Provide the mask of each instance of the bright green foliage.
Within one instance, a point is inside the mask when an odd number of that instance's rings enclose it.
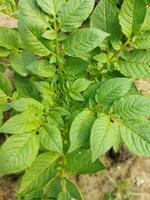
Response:
[[[94,113],[91,111],[87,109],[78,114],[74,120],[71,126],[70,131],[70,140],[71,146],[70,144],[69,152],[71,152],[78,148],[83,146],[88,142],[90,133],[91,127],[95,118]]]
[[[0,152],[0,156],[1,160],[0,165],[0,175],[5,175],[19,172],[27,168],[28,166],[29,168],[31,164],[35,159],[38,153],[39,145],[38,136],[33,133],[29,133],[31,134],[18,135],[12,136],[8,138],[6,142],[2,145]],[[32,150],[30,149],[32,146]]]
[[[60,16],[60,24],[63,31],[69,32],[75,29],[76,28],[80,27],[84,20],[85,21],[88,17],[89,15],[92,11],[94,6],[94,0],[71,0],[69,1],[68,1],[61,11]]]
[[[124,76],[136,78],[148,78],[150,75],[150,53],[149,51],[141,50],[132,50],[134,51],[127,52],[123,52],[120,59],[119,59],[115,65],[117,70],[119,70]],[[133,45],[134,47],[134,42]]]
[[[113,106],[113,112],[116,113],[124,119],[136,119],[142,117],[148,117],[150,113],[149,107],[150,105],[150,99],[148,99],[142,96],[138,95],[129,95],[131,96],[127,96],[115,102]]]
[[[113,144],[113,140],[115,136],[115,133],[119,131],[118,130],[116,126],[112,122],[111,124],[110,119],[107,115],[103,114],[100,114],[99,118],[95,120],[95,121],[92,127],[91,134],[90,142],[91,142],[92,160],[94,161],[106,152],[111,148]]]
[[[1,132],[5,133],[16,134],[20,134],[27,133],[33,131],[38,128],[40,127],[41,123],[41,122],[40,118],[29,112],[23,112],[25,113],[18,114],[12,117],[5,123],[4,124],[0,129]]]
[[[10,50],[14,49],[18,47],[18,32],[15,30],[3,27],[0,27],[0,46],[5,48],[9,50]]]
[[[144,0],[103,0],[97,1],[91,0],[20,0],[16,4],[14,0],[5,1],[1,0],[0,11],[9,14],[18,18],[18,28],[12,28],[0,27],[0,132],[5,139],[0,148],[0,176],[15,174],[21,174],[21,186],[18,192],[18,199],[30,200],[37,199],[80,200],[84,199],[77,186],[70,180],[69,175],[91,174],[105,169],[105,167],[99,159],[112,148],[116,154],[124,143],[130,151],[141,156],[150,156],[150,124],[149,120],[150,112],[150,99],[139,92],[135,84],[138,79],[150,78],[150,9]]]
[[[108,81],[104,81],[100,87],[99,88],[97,92],[97,99],[98,97],[99,101],[101,101],[105,103],[108,102],[106,103],[111,103],[125,95],[127,93],[128,93],[131,87],[133,81],[131,79],[123,78],[115,78],[113,79],[112,79]]]
[[[130,37],[132,33],[133,33],[137,32],[140,28],[144,20],[145,15],[146,11],[146,5],[145,0],[126,0],[125,2],[124,0],[119,16],[119,18],[123,33],[128,37]]]
[[[60,192],[60,194],[58,196],[58,200],[71,200],[71,196],[70,196],[69,192]]]
[[[28,65],[27,68],[27,69],[35,75],[47,78],[53,76],[55,72],[55,68],[54,67],[50,65],[49,61],[45,60],[38,60],[40,61],[35,61]]]
[[[58,128],[54,126],[47,124],[46,124],[42,130],[40,132],[40,138],[41,136],[40,140],[43,146],[44,147],[48,150],[60,153],[63,151],[62,148],[62,143],[61,134]]]
[[[65,4],[66,2],[66,0],[60,0],[62,1],[58,0],[37,0],[37,3],[42,10],[49,15],[53,15],[54,16],[59,13],[59,12]]]
[[[10,81],[5,74],[1,73],[0,74],[0,89],[3,90],[4,93],[8,95],[12,94],[11,93],[12,88],[11,85]]]
[[[112,0],[101,0],[95,9],[92,15],[91,20],[91,27],[99,29],[104,31],[108,33],[110,33],[111,39],[115,40],[119,40],[120,36],[120,27],[118,17],[118,9],[115,4]]]
[[[59,157],[59,155],[57,154],[46,152],[47,153],[40,154],[36,159],[31,166],[29,170],[27,170],[22,179],[21,186],[19,193],[19,194],[23,194],[39,189],[45,185],[55,174],[55,168],[54,163]]]
[[[93,28],[86,28],[73,32],[64,42],[64,47],[66,54],[71,55],[69,56],[79,57],[89,52],[101,44],[103,41],[108,35],[108,34],[100,30]]]
[[[16,72],[20,75],[22,76],[26,76],[28,75],[28,71],[27,66],[34,61],[35,57],[33,53],[27,50],[22,51],[24,52],[19,53],[15,53],[12,58],[11,61],[11,66],[15,72]]]
[[[65,169],[70,173],[75,175],[76,174],[81,174],[94,173],[100,170],[101,170],[105,169],[104,165],[98,160],[92,163],[91,160],[91,152],[88,150],[77,150],[72,153],[68,154],[65,159]]]
[[[35,111],[39,112],[43,111],[44,108],[42,104],[36,100],[32,98],[21,98],[9,104],[13,109],[19,112],[29,111],[30,110],[34,110],[35,108]]]

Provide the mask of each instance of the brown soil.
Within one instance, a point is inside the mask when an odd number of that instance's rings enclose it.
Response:
[[[150,200],[150,159],[148,158],[140,158],[132,156],[132,157],[128,159],[125,161],[117,163],[107,158],[107,164],[108,162],[110,167],[107,172],[107,170],[94,175],[88,176],[90,175],[82,176],[81,175],[80,180],[79,185],[84,195],[85,199],[86,200],[102,200],[106,199],[106,195],[110,194],[111,197],[117,197],[114,200]],[[113,198],[112,199],[109,200],[113,200]]]

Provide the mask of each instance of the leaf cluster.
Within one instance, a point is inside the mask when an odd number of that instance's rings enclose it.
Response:
[[[125,0],[121,3],[115,0],[100,0],[97,4],[92,0],[19,0],[19,4],[15,8],[18,12],[18,29],[0,27],[0,82],[0,131],[6,138],[0,149],[0,176],[12,174],[22,174],[21,184],[18,194],[18,199],[49,199],[68,200],[72,198],[82,200],[83,197],[76,185],[69,179],[69,175],[89,174],[105,169],[99,158],[112,148],[117,152],[124,143],[132,153],[142,156],[150,156],[150,124],[148,118],[150,114],[150,98],[141,95],[134,84],[136,80],[150,77],[150,9],[146,0]],[[8,120],[3,117],[8,112],[10,116]],[[3,61],[7,59],[7,66]],[[10,7],[6,7],[10,13]],[[14,77],[9,79],[10,75]]]

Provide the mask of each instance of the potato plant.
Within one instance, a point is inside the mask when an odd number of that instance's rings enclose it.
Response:
[[[126,0],[122,1],[110,0],[77,0],[19,0],[15,10],[18,9],[18,29],[0,27],[0,55],[1,59],[0,72],[0,132],[4,135],[5,139],[0,149],[0,176],[15,174],[20,176],[20,187],[17,193],[17,198],[28,200],[32,199],[83,200],[83,196],[76,185],[70,179],[71,175],[89,174],[104,170],[105,166],[100,160],[102,156],[112,148],[116,153],[124,143],[132,153],[142,156],[150,156],[150,123],[148,119],[150,112],[150,99],[140,94],[135,85],[136,80],[150,77],[150,9],[147,0]],[[7,79],[10,72],[14,78]]]

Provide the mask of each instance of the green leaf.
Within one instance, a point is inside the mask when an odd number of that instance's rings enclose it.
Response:
[[[46,13],[50,15],[55,15],[55,11],[54,0],[37,0],[37,3],[40,8]]]
[[[42,199],[43,194],[43,190],[42,189],[38,189],[40,190],[37,190],[33,192],[31,192],[27,194],[24,196],[21,197],[25,200],[41,199]]]
[[[27,66],[28,65],[35,60],[35,57],[33,53],[27,50],[24,50],[23,52],[19,54],[17,53],[15,53],[13,57],[11,59],[11,66],[15,72],[16,72],[20,75],[22,76],[26,76],[28,75],[28,71]]]
[[[31,0],[20,0],[19,3],[20,12],[19,17],[19,22],[18,24],[19,28],[19,32],[24,45],[26,48],[31,50],[37,55],[41,56],[45,56],[49,55],[50,52],[44,44],[41,36],[46,30],[48,26],[48,18],[38,7],[35,0],[29,1]]]
[[[69,192],[70,196],[77,200],[83,200],[82,194],[80,192],[77,186],[71,181],[65,178],[61,179],[60,177],[56,177],[54,180],[50,181],[50,183],[46,186],[45,193],[46,193],[45,197],[50,198],[58,199],[58,195],[62,190],[62,186],[61,182],[64,181],[65,181],[66,189]]]
[[[62,116],[66,116],[70,114],[70,112],[64,108],[62,107],[56,107],[53,109],[55,110],[53,111],[58,113]]]
[[[18,47],[18,34],[16,30],[4,27],[0,27],[0,46],[5,48],[9,50],[10,50],[14,49]]]
[[[108,34],[100,30],[93,28],[83,28],[81,29],[76,31],[71,34],[64,42],[64,48],[67,55],[78,57],[84,55],[92,50],[101,44],[102,44],[103,40],[110,34]]]
[[[79,58],[71,57],[70,57],[66,59],[64,66],[64,70],[65,74],[69,75],[73,75],[74,76],[80,73],[85,72],[89,64],[85,61]]]
[[[7,49],[3,47],[0,47],[0,57],[6,57],[10,54],[10,50]]]
[[[69,192],[65,191],[61,192],[60,193],[58,196],[58,200],[71,200],[71,196],[70,196]]]
[[[44,38],[50,40],[54,40],[58,37],[57,36],[56,32],[52,30],[49,30],[45,32],[42,34],[43,39]]]
[[[95,0],[69,0],[62,9],[60,14],[59,17],[60,22],[62,30],[68,32],[74,30],[76,28],[80,27],[84,20],[85,21],[88,17],[89,15],[92,11],[94,6]]]
[[[113,113],[118,114],[121,118],[126,119],[137,119],[141,117],[148,117],[150,114],[150,109],[149,111],[150,103],[150,99],[147,98],[140,95],[131,95],[129,96],[123,97],[123,98],[115,102],[113,106]]]
[[[111,148],[113,144],[113,137],[115,136],[114,133],[118,131],[116,126],[114,125],[116,124],[111,123],[110,120],[109,116],[106,116],[108,115],[102,113],[102,114],[99,115],[99,118],[96,119],[92,127],[90,139],[91,148],[92,156],[92,160],[93,162],[98,158],[101,156]]]
[[[43,44],[41,40],[38,39],[36,33],[32,32],[34,31],[34,26],[29,28],[26,24],[27,23],[22,21],[24,20],[20,20],[19,25],[20,34],[23,42],[26,47],[27,48],[32,50],[36,55],[41,56],[48,56],[50,52],[47,47]]]
[[[42,104],[36,100],[32,98],[27,98],[27,97],[25,98],[21,98],[9,104],[12,108],[19,112],[22,112],[27,111],[31,109],[31,110],[35,109],[35,111],[40,112],[44,111],[42,110],[44,109]]]
[[[61,178],[60,177],[56,177],[56,178],[51,181],[50,181],[45,190],[46,192],[45,196],[48,198],[57,199],[58,198],[58,194],[62,191],[61,180]]]
[[[111,103],[118,99],[122,97],[129,92],[130,89],[132,85],[133,81],[132,79],[124,78],[116,78],[112,79],[109,80],[105,81],[104,81],[100,87],[97,92],[97,97],[100,102],[109,103]]]
[[[9,79],[8,80],[7,76],[2,73],[0,73],[0,89],[3,90],[4,93],[8,95],[10,95],[12,90],[11,83]]]
[[[70,92],[70,95],[72,98],[73,99],[76,101],[84,101],[84,99],[80,92],[76,91],[72,92]]]
[[[109,60],[108,55],[104,53],[99,53],[101,54],[97,54],[97,55],[93,57],[95,61],[96,60],[99,64],[101,64],[109,62]]]
[[[95,99],[95,96],[98,89],[101,85],[101,82],[97,82],[89,86],[85,92],[84,91],[83,95],[86,100],[92,99]]]
[[[32,80],[17,75],[14,77],[15,83],[15,84],[17,95],[16,97],[18,98],[31,97],[39,100],[40,97],[38,92],[36,88],[33,84]]]
[[[34,74],[42,77],[49,78],[47,77],[52,77],[55,73],[55,68],[52,64],[51,66],[48,60],[37,60],[33,62],[27,66],[27,69]]]
[[[83,92],[84,91],[92,84],[92,81],[87,80],[89,79],[82,78],[77,79],[76,82],[75,80],[71,86],[71,91]]]
[[[121,72],[124,76],[136,78],[146,78],[150,77],[150,53],[149,51],[141,50],[135,50],[128,52],[124,52],[123,56],[122,54],[123,60],[121,57],[115,65],[115,69]]]
[[[0,152],[0,161],[1,159],[0,166],[0,175],[4,176],[5,175],[16,173],[20,172],[30,166],[31,164],[35,159],[38,153],[39,145],[39,141],[37,135],[30,133],[31,134],[16,135],[9,137],[6,141],[2,146]]]
[[[101,170],[105,169],[104,165],[98,160],[97,160],[94,162],[92,162],[91,157],[91,152],[88,150],[83,150],[81,151],[76,151],[72,153],[66,155],[65,162],[65,169],[70,173],[74,175],[79,174],[89,174],[94,173]]]
[[[7,104],[8,97],[3,91],[3,90],[0,89],[0,109],[2,109],[3,106],[6,102]],[[3,110],[0,110],[1,111]]]
[[[49,113],[51,114],[47,115],[55,121],[55,124],[52,125],[55,125],[57,127],[62,128],[64,126],[64,122],[62,118],[61,114],[55,111],[51,112]],[[50,121],[50,123],[51,123],[51,122]]]
[[[1,126],[3,119],[3,113],[4,112],[0,111],[0,126]],[[1,107],[1,103],[0,101],[0,105]]]
[[[32,191],[37,190],[41,188],[46,185],[46,184],[55,174],[56,169],[55,165],[55,161],[60,157],[58,156],[60,155],[48,152],[47,152],[39,155],[28,170],[26,172],[23,177],[21,182],[21,186],[19,192],[19,194],[25,194]]]
[[[147,121],[137,120],[134,120],[130,121],[126,121],[125,125],[127,126],[122,126],[120,129],[123,142],[126,144],[130,151],[138,155],[143,156],[150,156],[150,139],[149,132],[150,124],[148,120]]]
[[[25,113],[18,114],[12,117],[6,121],[0,129],[0,132],[4,133],[17,134],[22,134],[30,132],[35,130],[40,127],[42,122],[41,121],[38,117],[33,114],[28,112],[23,112]],[[29,116],[30,114],[30,118]]]
[[[69,152],[71,152],[78,148],[83,146],[88,142],[91,128],[93,123],[95,119],[94,113],[91,111],[87,109],[86,109],[77,115],[72,123],[70,131],[70,140],[71,146],[70,144]]]
[[[91,22],[90,24],[92,28],[96,28],[104,31],[105,32],[110,33],[111,40],[112,39],[119,39],[121,34],[119,22],[118,17],[118,13],[119,13],[117,8],[115,4],[112,0],[101,0],[96,7],[91,17]]]
[[[62,142],[61,133],[58,128],[52,125],[47,124],[46,123],[44,127],[40,132],[40,139],[41,143],[47,150],[56,152],[61,153],[63,152],[63,147]]]
[[[40,31],[47,28],[48,26],[48,19],[47,15],[46,15],[38,8],[36,0],[31,0],[33,1],[27,0],[20,0],[19,3],[19,7],[20,11],[19,16],[24,19],[29,26],[29,28],[32,24],[32,22],[35,26],[36,29],[38,25],[38,27],[37,31]]]
[[[135,36],[133,43],[132,41],[132,46],[137,49],[149,49],[150,47],[150,31],[145,31],[147,32],[142,32]]]
[[[60,9],[62,9],[62,8],[66,2],[66,0],[60,0],[62,1],[58,0],[37,0],[37,3],[40,8],[46,13],[50,15],[54,15],[54,16],[59,13]]]
[[[122,139],[119,125],[116,123],[115,124],[117,131],[114,131],[113,135],[114,133],[113,138],[113,148],[115,153],[119,153],[118,152],[123,142]]]
[[[83,197],[81,193],[76,185],[76,184],[71,181],[67,179],[66,180],[66,186],[67,190],[71,196],[72,197],[75,199],[79,200],[83,200]]]
[[[119,18],[120,24],[122,28],[122,32],[128,37],[130,37],[132,33],[133,33],[137,32],[140,28],[142,23],[143,23],[145,17],[146,11],[146,4],[144,0],[124,0],[120,11]]]
[[[141,27],[141,31],[150,31],[150,8],[148,8],[150,7],[146,8],[146,13],[144,21]]]

